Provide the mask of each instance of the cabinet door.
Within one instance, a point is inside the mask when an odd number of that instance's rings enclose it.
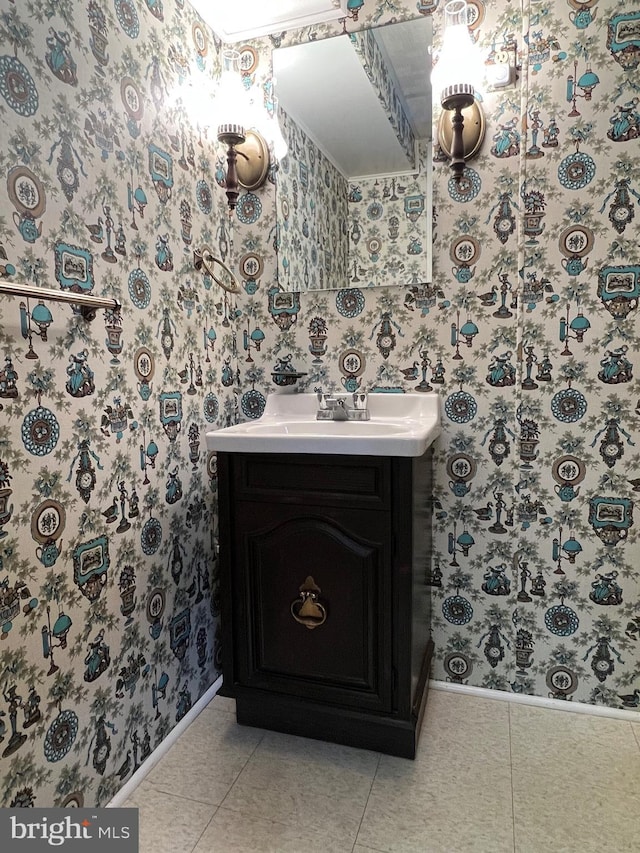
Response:
[[[297,507],[240,500],[235,506],[232,565],[234,642],[234,678],[242,685],[378,711],[391,709],[391,663],[390,518],[387,512],[326,507]],[[319,589],[312,628],[296,620],[296,615],[305,622],[300,589],[310,577]]]

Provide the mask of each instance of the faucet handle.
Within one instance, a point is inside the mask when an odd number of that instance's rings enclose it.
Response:
[[[334,408],[336,403],[335,397],[331,394],[324,393],[320,390],[318,390],[316,396],[317,396],[318,404],[320,410],[328,410]]]
[[[359,410],[366,410],[368,397],[366,392],[353,392],[353,403],[354,409]]]

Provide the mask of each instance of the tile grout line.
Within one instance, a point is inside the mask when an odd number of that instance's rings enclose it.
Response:
[[[224,797],[218,807],[222,807],[240,777],[255,754],[258,748],[262,743],[265,737],[266,732],[264,730],[260,738],[257,742],[238,773],[233,781]]]
[[[508,716],[509,740],[510,761],[511,777],[512,814],[513,847],[514,853],[516,853],[516,810],[515,805],[514,782],[513,752],[512,737],[512,713],[511,704],[507,707],[509,711]]]
[[[222,801],[218,804],[213,806],[213,811],[209,819],[193,845],[189,851],[185,851],[185,853],[192,853],[197,847],[211,823],[237,781],[237,780],[266,736],[264,731],[257,742],[230,786]],[[199,800],[177,794],[167,794],[175,799],[180,799],[205,805],[212,805]],[[161,794],[168,793],[162,791],[156,787],[154,783],[149,780],[151,787]]]
[[[352,847],[352,852],[358,844],[358,837],[360,832],[373,787],[375,782],[382,758],[382,754],[379,753],[375,771],[372,778],[368,795],[363,810],[356,834],[353,846]]]
[[[280,816],[266,815],[257,814],[251,811],[247,812],[240,810],[239,811],[225,804],[227,799],[235,785],[258,749],[264,738],[269,732],[267,731],[256,746],[251,755],[229,789],[219,808],[223,808],[231,812],[236,815],[245,815],[249,820],[256,819],[264,820],[274,824],[289,828],[293,827],[292,823]],[[366,801],[362,810],[362,815],[358,823],[358,827],[356,831],[355,839],[350,850],[353,853],[354,847],[358,844],[357,837],[362,822],[372,789],[374,780],[382,757],[380,753],[375,753],[377,756],[376,768],[373,775]],[[314,832],[319,828],[315,824],[309,826]],[[261,786],[257,786],[253,784],[249,786],[253,789],[260,789]],[[372,853],[380,853],[372,848],[366,848],[372,850]],[[334,795],[326,794],[327,798]],[[322,741],[316,741],[318,744]]]
[[[229,787],[222,800],[219,804],[214,804],[207,801],[183,794],[165,790],[161,787],[162,783],[154,781],[150,778],[150,775],[143,779],[138,787],[143,783],[147,784],[158,793],[191,802],[213,806],[216,810],[220,808],[249,762],[264,739],[267,731],[263,730],[262,734]],[[233,717],[234,724],[237,725],[235,715],[228,712],[215,710],[217,714],[226,714]],[[153,770],[160,768],[162,762],[166,760],[168,753],[158,761]],[[180,739],[186,734],[187,728],[181,733],[180,737],[173,746],[177,746]],[[207,706],[203,710],[204,713],[210,707]]]
[[[264,739],[265,735],[265,731],[255,745],[253,749],[235,778],[221,802],[216,807],[210,819],[190,852],[191,853],[196,849],[205,832],[206,832],[218,811],[222,808],[225,801],[242,773]]]
[[[215,807],[215,808],[209,820],[198,837],[195,843],[189,852],[189,853],[193,853],[197,847],[200,841],[205,833],[209,827],[213,819],[217,813],[221,806],[219,805]]]

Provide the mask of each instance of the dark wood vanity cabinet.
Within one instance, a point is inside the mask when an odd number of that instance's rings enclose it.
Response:
[[[235,697],[238,722],[362,747],[413,758],[426,697],[432,642],[429,636],[429,588],[425,583],[431,551],[431,451],[418,458],[290,454],[218,453],[221,588],[223,640],[223,695]]]

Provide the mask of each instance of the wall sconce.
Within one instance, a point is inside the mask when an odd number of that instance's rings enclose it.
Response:
[[[453,567],[459,567],[456,557],[457,552],[461,552],[464,557],[468,557],[470,548],[475,544],[475,540],[465,527],[463,531],[460,535],[456,537],[457,531],[457,526],[455,520],[453,533],[449,532],[448,537],[448,553],[452,556],[452,560],[449,565]]]
[[[355,22],[358,22],[359,13],[364,5],[364,0],[346,0],[346,2],[341,3],[345,10],[345,17],[339,18],[343,25],[343,34],[346,34],[346,22],[349,18]],[[337,7],[339,3],[335,2],[334,5]]]
[[[152,438],[148,444],[146,444],[145,432],[143,428],[143,441],[139,444],[140,460],[140,467],[144,474],[143,485],[148,485],[150,482],[147,472],[147,467],[155,468],[155,462],[159,452],[159,448]]]
[[[225,179],[225,187],[230,214],[236,208],[240,187],[249,190],[254,190],[261,186],[267,178],[270,162],[268,143],[258,131],[250,129],[251,119],[249,99],[243,84],[240,69],[240,53],[232,48],[222,51],[222,71],[218,92],[215,98],[215,108],[220,120],[217,131],[217,140],[227,146],[227,169]]]
[[[138,226],[136,222],[136,212],[142,219],[144,216],[144,210],[148,202],[146,195],[143,189],[139,186],[134,189],[133,170],[131,173],[131,180],[127,185],[127,201],[128,209],[132,216],[131,227],[138,231]]]
[[[158,681],[156,678],[156,671],[154,667],[154,682],[152,685],[152,705],[156,710],[155,720],[159,719],[161,715],[159,708],[159,699],[166,699],[166,693],[169,677],[167,673],[163,671]]]
[[[456,181],[460,181],[464,171],[465,160],[473,156],[479,149],[484,137],[485,126],[483,113],[475,95],[474,81],[482,80],[484,76],[484,66],[478,51],[471,39],[468,28],[468,9],[466,0],[450,0],[445,7],[445,25],[442,50],[431,77],[434,100],[438,96],[444,112],[440,116],[438,134],[440,146],[451,159],[451,168]]]
[[[254,361],[251,355],[251,349],[253,348],[258,352],[260,351],[262,343],[266,337],[264,333],[258,326],[251,332],[249,332],[249,324],[246,330],[243,331],[243,348],[248,354],[246,360],[248,362],[252,362]]]
[[[215,103],[220,119],[217,132],[217,139],[227,146],[226,194],[230,211],[235,209],[239,193],[236,146],[245,142],[247,113],[246,105],[247,97],[241,80],[239,64],[240,56],[238,51],[229,49],[222,52],[222,70],[218,92],[215,99]]]
[[[209,364],[211,360],[209,354],[209,353],[214,351],[217,335],[214,328],[211,326],[208,330],[203,327],[203,336],[204,348],[206,353],[206,357],[205,361]]]

